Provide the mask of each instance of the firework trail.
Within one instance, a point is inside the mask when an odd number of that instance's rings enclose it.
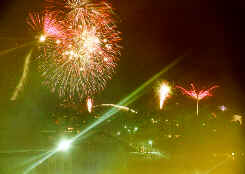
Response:
[[[113,107],[118,109],[121,110],[128,112],[133,112],[131,113],[137,114],[138,112],[128,107],[114,104],[103,104],[99,105],[93,107],[95,108],[100,107]]]
[[[159,93],[160,99],[160,109],[162,109],[165,101],[169,96],[170,90],[171,90],[169,86],[167,84],[163,83],[160,87]]]
[[[25,61],[22,75],[20,80],[10,100],[15,101],[19,95],[19,93],[23,90],[24,86],[29,70],[30,60],[31,62],[32,49],[31,49],[26,57]]]
[[[61,96],[71,99],[75,97],[81,99],[88,96],[92,96],[96,93],[104,89],[107,83],[114,74],[121,48],[119,44],[120,40],[120,33],[117,28],[115,20],[115,16],[112,9],[111,4],[104,1],[100,2],[99,1],[73,0],[62,1],[47,0],[47,7],[42,13],[30,13],[28,23],[32,30],[39,34],[39,41],[43,43],[39,47],[41,55],[39,56],[40,64],[40,70],[44,79],[44,83],[54,92],[56,92]]]
[[[187,90],[184,88],[180,86],[176,86],[176,88],[179,88],[183,94],[189,96],[194,99],[196,100],[196,113],[198,117],[199,111],[199,101],[209,96],[213,96],[212,95],[211,91],[214,90],[214,89],[220,87],[217,85],[215,85],[205,90],[206,89],[198,90],[197,89],[194,85],[194,84],[191,83],[191,88],[192,88],[191,90]]]

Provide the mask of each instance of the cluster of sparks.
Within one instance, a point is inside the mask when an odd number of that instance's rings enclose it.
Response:
[[[115,21],[115,17],[110,3],[104,1],[72,0],[61,0],[57,1],[47,0],[47,7],[40,13],[30,13],[28,23],[34,31],[39,33],[39,46],[41,53],[40,60],[40,69],[45,80],[45,84],[53,91],[57,91],[60,96],[67,96],[71,99],[75,97],[82,99],[85,97],[93,95],[99,91],[103,90],[106,84],[111,78],[117,65],[118,58],[120,55],[120,33],[117,28]]]

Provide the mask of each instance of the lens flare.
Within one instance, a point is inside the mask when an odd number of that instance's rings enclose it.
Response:
[[[58,146],[57,150],[60,151],[65,151],[69,149],[71,145],[71,141],[67,140],[63,140],[63,142],[62,140]]]

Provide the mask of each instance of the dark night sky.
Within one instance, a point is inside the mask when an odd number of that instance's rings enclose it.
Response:
[[[113,4],[121,19],[119,27],[122,32],[123,41],[122,42],[123,47],[122,54],[117,73],[104,91],[97,96],[99,101],[106,103],[115,103],[131,92],[145,81],[158,72],[177,57],[183,55],[188,51],[188,54],[178,65],[161,77],[172,82],[170,83],[178,84],[188,87],[190,82],[195,82],[198,86],[205,87],[210,85],[217,84],[221,86],[217,91],[215,97],[218,105],[226,104],[239,112],[244,112],[244,108],[242,108],[244,101],[244,75],[241,50],[241,20],[242,4],[238,1],[232,1],[232,4],[226,4],[222,1],[212,0],[189,0],[183,1],[167,0],[161,1],[141,0],[115,0]],[[40,86],[39,75],[34,68],[31,68],[31,73],[28,78],[25,88],[17,102],[10,102],[9,99],[20,77],[24,60],[24,55],[27,54],[28,49],[20,49],[9,54],[1,56],[0,73],[0,110],[3,114],[0,119],[2,128],[14,128],[19,122],[23,123],[22,129],[27,132],[35,127],[43,117],[55,107],[57,101],[44,87]],[[32,37],[25,22],[28,12],[36,8],[40,8],[41,0],[11,0],[1,1],[0,9],[0,50],[11,48],[24,43],[32,39]],[[25,118],[29,121],[24,123]]]

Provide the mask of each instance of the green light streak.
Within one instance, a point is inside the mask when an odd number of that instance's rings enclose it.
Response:
[[[43,163],[45,161],[55,154],[56,152],[57,154],[57,150],[53,151],[48,152],[48,155],[41,159],[37,162],[35,163],[24,171],[24,174],[27,174],[32,170]]]

